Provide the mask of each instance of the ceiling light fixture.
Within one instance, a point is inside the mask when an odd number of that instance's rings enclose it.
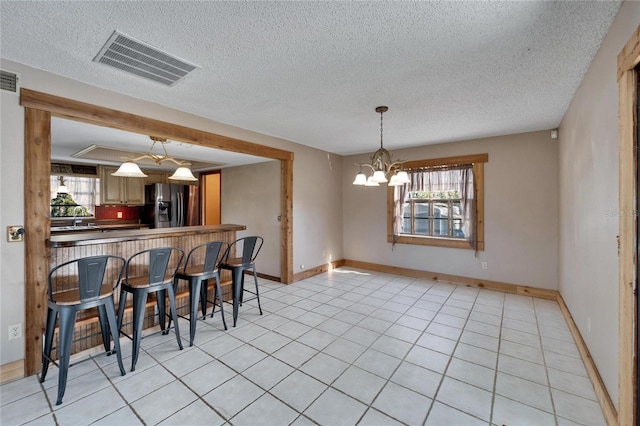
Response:
[[[59,176],[59,185],[56,192],[59,194],[66,194],[69,192],[68,189],[65,184],[63,176]]]
[[[410,182],[408,175],[405,171],[399,170],[404,161],[392,161],[392,157],[388,150],[384,149],[383,144],[383,113],[389,110],[387,106],[378,106],[374,110],[380,114],[380,147],[371,157],[371,163],[356,163],[360,168],[359,172],[356,177],[353,183],[354,185],[369,186],[379,186],[380,183],[388,182],[388,186],[398,186]],[[373,173],[368,177],[363,173],[362,167],[370,167]]]
[[[174,158],[168,155],[165,146],[166,139],[150,136],[150,138],[153,142],[151,147],[148,153],[134,158],[130,158],[122,164],[116,172],[112,173],[113,176],[128,177],[136,177],[143,178],[148,176],[142,172],[136,162],[145,158],[152,159],[156,164],[160,165],[165,161],[170,161],[179,166],[175,171],[173,175],[168,177],[168,179],[186,181],[197,181],[197,179],[188,167],[191,163],[177,160]],[[152,153],[156,143],[160,143],[163,150],[163,154],[156,154]]]

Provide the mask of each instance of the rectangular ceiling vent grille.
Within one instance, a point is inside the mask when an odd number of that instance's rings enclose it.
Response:
[[[0,70],[0,89],[6,91],[17,94],[19,92],[20,84],[19,77],[17,74],[4,70]]]
[[[93,62],[98,62],[168,86],[172,86],[193,71],[200,67],[157,49],[145,43],[115,31],[95,58]]]

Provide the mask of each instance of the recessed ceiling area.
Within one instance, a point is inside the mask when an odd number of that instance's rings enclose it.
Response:
[[[51,161],[85,164],[119,165],[127,158],[136,157],[149,152],[153,143],[149,136],[85,123],[56,117],[51,118]],[[192,162],[191,171],[198,172],[233,166],[252,164],[271,160],[266,158],[242,154],[200,146],[178,141],[169,141],[164,143],[168,154],[177,159]],[[144,168],[160,170],[174,170],[176,166],[170,162],[165,162],[161,165],[157,165],[150,161],[141,160],[137,163]],[[152,153],[163,154],[160,144],[156,143]]]
[[[621,1],[477,1],[455,2],[415,1],[275,1],[268,2],[202,1],[136,1],[98,2],[0,1],[0,33],[3,58],[105,89],[221,122],[342,155],[370,152],[377,147],[378,121],[374,108],[379,105],[390,106],[385,116],[385,147],[392,149],[557,128],[575,92],[618,11]],[[176,55],[202,67],[183,80],[168,86],[92,61],[115,30],[156,48]]]

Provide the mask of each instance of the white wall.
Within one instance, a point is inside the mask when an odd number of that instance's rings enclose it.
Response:
[[[344,258],[374,263],[549,289],[557,289],[558,273],[557,251],[558,247],[558,181],[557,140],[550,139],[550,131],[537,132],[435,145],[393,151],[394,159],[415,160],[474,154],[488,153],[489,161],[485,165],[485,250],[478,253],[477,259],[472,250],[399,244],[392,250],[392,245],[386,241],[386,187],[365,187],[351,185],[358,167],[345,167],[343,183],[344,199]],[[366,161],[366,156],[345,157],[345,164]],[[481,262],[488,262],[488,270],[481,269]]]
[[[618,404],[618,261],[617,252],[618,216],[618,118],[617,55],[640,23],[640,2],[624,2],[619,12],[572,101],[560,125],[560,250],[560,268],[559,289],[590,351],[614,404]]]
[[[281,139],[241,129],[112,92],[77,82],[6,60],[0,60],[0,68],[20,73],[22,86],[26,88],[156,119],[294,152],[294,180],[293,257],[295,266],[303,263],[315,266],[323,263],[320,254],[323,250],[330,250],[336,260],[342,258],[342,203],[340,181],[342,174],[342,163],[332,155],[332,169],[327,168],[327,153]],[[0,176],[3,182],[11,181],[11,190],[3,190],[0,194],[1,207],[0,227],[4,233],[7,225],[24,224],[23,176],[24,172],[24,113],[18,102],[18,98],[2,94],[1,127]],[[20,243],[7,244],[2,241],[0,296],[0,366],[24,358],[24,340],[7,340],[7,324],[24,323],[24,245]],[[323,170],[319,176],[311,175],[310,170]],[[312,218],[304,218],[307,213]]]

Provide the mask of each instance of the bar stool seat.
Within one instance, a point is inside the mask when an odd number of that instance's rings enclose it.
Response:
[[[220,281],[219,266],[222,256],[228,245],[225,241],[215,241],[201,244],[193,248],[187,256],[184,268],[178,270],[175,275],[174,282],[174,291],[176,293],[179,280],[187,280],[189,283],[190,305],[190,346],[193,346],[193,341],[195,337],[198,315],[198,302],[200,302],[202,311],[203,319],[206,318],[208,286],[208,280],[214,278],[216,281],[216,285],[212,310],[211,317],[213,317],[215,310],[215,301],[217,297],[220,308],[224,329],[227,330],[226,319],[225,321]]]
[[[103,345],[108,355],[113,353],[110,349],[110,337],[114,340],[115,351],[121,375],[126,374],[122,361],[120,348],[113,293],[121,281],[126,259],[117,256],[105,255],[80,258],[69,261],[52,268],[48,276],[48,310],[44,341],[40,382],[45,382],[50,361],[59,368],[57,405],[61,404],[65,392],[77,312],[96,307],[102,332]],[[60,316],[58,354],[58,364],[51,357],[55,328],[58,316]]]
[[[235,328],[237,320],[239,307],[243,302],[243,294],[246,291],[256,296],[250,300],[257,299],[260,316],[262,313],[258,288],[257,273],[255,267],[255,261],[264,241],[262,237],[256,236],[249,236],[238,239],[230,244],[226,251],[220,264],[221,269],[230,270],[232,274],[233,292],[233,325]],[[255,293],[244,289],[244,270],[252,270],[255,284]],[[242,250],[242,256],[237,258],[236,253],[238,250]]]
[[[184,252],[181,248],[167,247],[143,250],[133,255],[127,260],[125,268],[125,277],[122,281],[121,286],[117,324],[121,334],[133,340],[131,371],[135,371],[139,353],[147,300],[149,293],[157,293],[156,297],[160,326],[163,334],[168,334],[168,329],[165,329],[166,305],[167,293],[170,305],[170,312],[175,324],[175,330],[176,338],[179,349],[183,349],[179,332],[174,288],[173,283],[175,274],[184,257]],[[133,336],[126,335],[122,330],[124,312],[128,293],[133,293]],[[140,269],[147,269],[143,272],[139,272]],[[176,266],[169,267],[170,263]]]

